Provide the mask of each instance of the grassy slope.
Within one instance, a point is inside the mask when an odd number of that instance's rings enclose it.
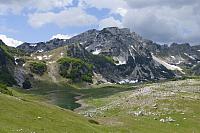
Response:
[[[20,132],[25,133],[80,133],[100,133],[104,132],[106,133],[123,132],[127,132],[128,130],[127,129],[119,128],[114,128],[110,126],[104,125],[99,125],[92,122],[90,120],[71,111],[60,108],[56,106],[37,101],[41,98],[32,95],[20,93],[12,89],[14,96],[4,95],[6,94],[0,94],[0,129],[0,133]]]
[[[101,130],[107,131],[109,129],[95,124],[91,124],[87,119],[72,112],[55,106],[39,102],[34,100],[34,99],[38,99],[38,98],[31,95],[19,93],[13,90],[15,97],[3,94],[0,94],[0,127],[0,131],[1,133],[12,132],[18,132],[31,133],[35,132],[40,133],[46,132],[49,133],[53,133],[57,132],[62,133],[71,132],[69,133],[78,132],[101,132]]]

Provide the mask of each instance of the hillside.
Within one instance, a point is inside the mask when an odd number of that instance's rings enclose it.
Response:
[[[89,119],[83,118],[83,117],[72,112],[55,106],[53,105],[47,104],[33,99],[37,99],[37,97],[17,92],[11,89],[9,90],[13,91],[14,96],[7,95],[0,93],[0,120],[1,118],[0,125],[0,132],[3,133],[17,132],[44,133],[44,132],[53,133],[58,132],[62,133],[67,132],[73,133],[82,132],[100,132],[100,126],[95,125],[97,124],[92,124]]]

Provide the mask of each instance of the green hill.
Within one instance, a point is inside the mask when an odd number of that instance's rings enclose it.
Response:
[[[92,120],[89,120],[70,111],[51,105],[32,100],[33,98],[28,98],[28,96],[26,96],[20,93],[14,94],[19,96],[21,97],[16,97],[0,93],[0,132],[3,133],[17,132],[30,133],[44,133],[42,132],[51,133],[56,133],[54,132],[62,133],[71,132],[69,133],[78,132],[100,132],[100,130],[98,130],[98,125],[92,123],[96,122]]]

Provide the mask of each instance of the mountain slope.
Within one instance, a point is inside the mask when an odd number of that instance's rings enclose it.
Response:
[[[64,40],[55,39],[45,43],[41,43],[33,44],[25,43],[18,47],[18,49],[22,49],[29,53],[35,53],[42,54],[46,52],[49,52],[59,47],[64,47],[64,54],[68,57],[81,59],[94,66],[93,68],[94,75],[100,75],[104,79],[109,82],[118,83],[133,83],[143,81],[155,80],[173,78],[175,76],[171,70],[169,70],[161,64],[153,59],[150,51],[143,46],[143,40],[140,36],[135,33],[130,32],[130,30],[125,28],[121,29],[114,27],[104,28],[104,29],[100,31],[93,29],[80,34],[71,38],[72,39]]]
[[[191,74],[198,75],[199,75],[200,70],[199,72],[200,55],[200,47],[199,45],[195,46],[191,46],[190,44],[186,43],[181,44],[173,43],[170,46],[166,45],[161,45],[151,42],[153,41],[146,40],[145,43],[145,47],[151,51],[154,55],[167,63],[180,67],[184,70],[185,70],[186,74],[193,75]]]
[[[73,44],[75,45],[69,45],[67,50],[68,56],[70,56],[75,58],[79,58],[91,64],[93,64],[95,73],[100,74],[107,80],[110,82],[116,82],[120,83],[129,82],[133,83],[138,81],[153,80],[164,78],[170,78],[174,76],[172,72],[167,69],[163,66],[153,60],[153,59],[150,54],[149,56],[140,54],[140,55],[133,56],[129,55],[131,53],[126,53],[128,56],[127,63],[125,64],[117,64],[112,55],[112,54],[108,55],[108,54],[93,55],[92,53],[87,51],[82,45],[78,44]],[[120,52],[118,56],[124,57],[124,56],[119,55],[124,53]]]

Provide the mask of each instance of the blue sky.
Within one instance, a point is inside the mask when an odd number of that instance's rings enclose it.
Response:
[[[67,38],[93,28],[97,29],[101,29],[105,27],[116,26],[121,28],[126,27],[148,39],[163,43],[180,42],[188,42],[194,44],[200,43],[200,2],[197,0],[173,0],[175,1],[167,0],[159,1],[161,0],[114,0],[47,0],[0,0],[0,39],[4,40],[9,45],[14,46],[18,45],[22,42],[32,42],[47,41],[53,37],[62,38]]]

